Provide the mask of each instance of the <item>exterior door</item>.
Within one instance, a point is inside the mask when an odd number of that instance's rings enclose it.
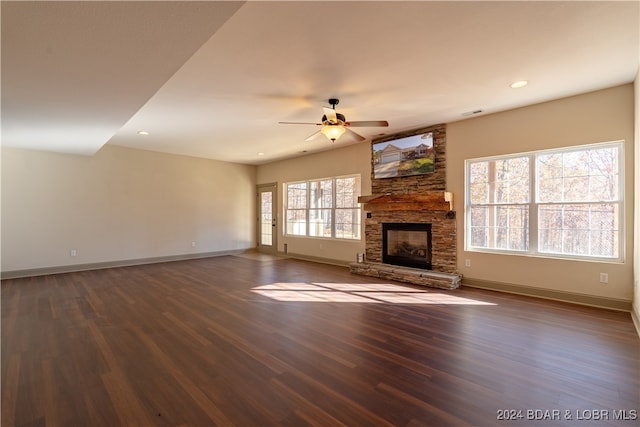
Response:
[[[258,229],[257,244],[258,250],[266,252],[277,252],[277,226],[276,203],[277,187],[274,182],[273,184],[265,184],[257,186],[257,194],[258,224],[257,231]]]

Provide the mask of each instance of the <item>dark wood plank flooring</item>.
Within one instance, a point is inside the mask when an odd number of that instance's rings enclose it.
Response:
[[[640,426],[640,343],[629,314],[468,288],[445,292],[352,275],[345,268],[279,258],[228,256],[206,259],[72,273],[2,281],[1,342],[2,426],[411,426]]]

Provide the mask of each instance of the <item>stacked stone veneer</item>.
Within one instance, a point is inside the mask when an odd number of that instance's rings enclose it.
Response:
[[[450,289],[457,288],[462,276],[456,273],[457,263],[457,235],[455,213],[446,211],[426,210],[388,210],[373,209],[366,213],[365,223],[366,265],[352,265],[351,272],[381,277],[389,277],[389,265],[376,266],[382,262],[382,223],[388,222],[405,223],[432,223],[432,263],[433,279],[429,279],[429,272],[392,266],[392,279]],[[430,174],[379,179],[373,178],[373,158],[372,162],[372,195],[395,194],[424,194],[429,192],[446,190],[446,126],[441,124],[374,140],[373,143],[383,142],[390,139],[429,132],[433,133],[435,156],[435,171]],[[441,284],[443,276],[448,276],[445,286]]]
[[[373,140],[373,144],[397,138],[432,132],[435,155],[435,163],[434,172],[429,174],[379,179],[375,179],[373,175],[373,157],[371,161],[372,194],[411,194],[415,193],[419,194],[431,191],[446,191],[446,126],[443,124],[385,137]]]
[[[366,261],[382,263],[382,223],[394,222],[399,223],[430,223],[432,234],[432,270],[449,273],[454,273],[457,267],[456,238],[456,220],[447,218],[447,212],[443,211],[375,211],[368,213],[372,218],[366,218],[365,223]]]

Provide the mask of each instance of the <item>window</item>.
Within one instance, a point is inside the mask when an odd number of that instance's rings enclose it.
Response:
[[[360,194],[360,176],[347,176],[306,181],[285,184],[286,189],[285,230],[286,235],[304,236],[359,240],[361,227],[360,210],[357,199]]]
[[[623,185],[622,160],[622,143],[616,142],[513,155],[471,160],[466,161],[466,222],[465,250],[500,251],[542,256],[622,260],[622,189]]]
[[[306,182],[287,184],[287,192],[286,225],[285,229],[287,234],[296,235],[306,235],[307,231],[306,220],[307,222],[307,184]]]

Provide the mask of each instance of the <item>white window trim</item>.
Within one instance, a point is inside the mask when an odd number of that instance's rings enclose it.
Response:
[[[625,259],[625,216],[624,211],[625,193],[624,140],[613,141],[526,152],[469,159],[465,160],[465,178],[464,247],[464,251],[510,255],[532,256],[531,257],[615,263],[623,263]],[[537,201],[537,167],[536,156],[544,154],[578,151],[609,147],[618,147],[618,154],[619,174],[618,179],[619,197],[617,201],[608,201],[619,205],[618,216],[619,231],[618,248],[618,257],[611,257],[587,256],[567,254],[558,254],[538,251],[538,206],[553,204],[548,202],[542,203]],[[470,216],[471,207],[470,198],[469,172],[471,163],[487,161],[504,160],[529,156],[529,171],[530,199],[528,203],[506,203],[502,205],[509,206],[525,205],[529,207],[528,250],[514,250],[473,247],[470,242],[471,237],[470,228],[471,221]],[[580,202],[575,204],[597,204],[605,202]],[[556,202],[556,204],[573,204],[570,202]],[[494,207],[500,204],[487,204]]]
[[[297,238],[330,240],[344,242],[361,242],[363,238],[361,204],[357,203],[351,208],[336,208],[336,187],[335,183],[337,179],[352,178],[357,178],[359,185],[357,189],[357,196],[361,196],[362,186],[361,174],[350,174],[344,175],[320,178],[313,178],[302,180],[292,181],[283,183],[284,188],[283,192],[284,196],[283,211],[283,235],[289,238]],[[310,235],[310,211],[313,210],[310,206],[310,200],[311,194],[310,187],[310,183],[324,180],[332,180],[332,204],[331,209],[331,236],[316,236]],[[287,228],[288,194],[288,186],[292,184],[297,184],[300,183],[307,183],[305,216],[306,226],[306,234],[291,234],[287,232]],[[360,210],[360,220],[358,226],[359,232],[357,238],[336,237],[336,210],[355,209]]]

